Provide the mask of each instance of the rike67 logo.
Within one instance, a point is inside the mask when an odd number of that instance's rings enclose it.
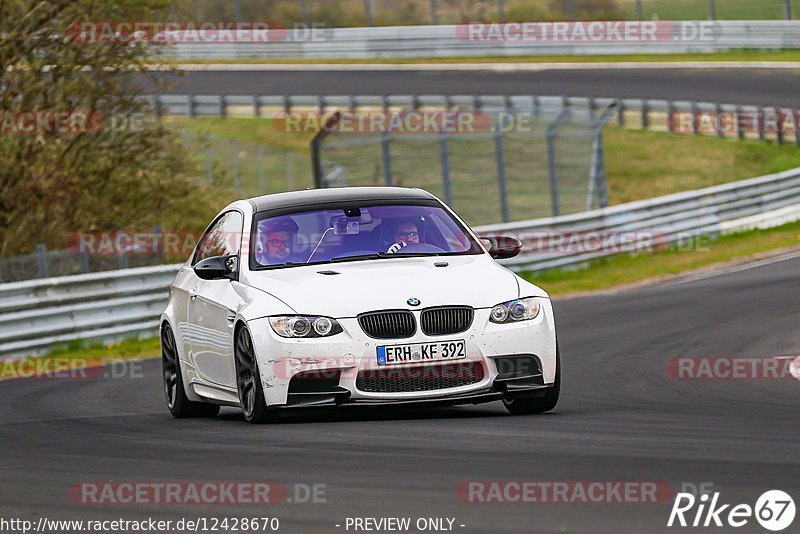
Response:
[[[726,526],[737,528],[747,525],[754,518],[763,528],[775,532],[782,531],[791,525],[795,517],[796,510],[794,501],[788,494],[780,490],[771,490],[762,494],[757,500],[754,507],[747,504],[724,504],[720,502],[720,493],[716,491],[713,495],[703,494],[697,498],[691,493],[677,493],[668,521],[667,526],[695,527]]]

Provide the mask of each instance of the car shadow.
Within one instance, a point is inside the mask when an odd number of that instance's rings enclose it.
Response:
[[[349,422],[396,420],[427,420],[450,419],[463,419],[489,417],[502,417],[509,415],[498,402],[497,407],[488,405],[482,406],[416,407],[400,407],[382,406],[358,407],[354,406],[323,408],[296,408],[282,411],[278,420],[271,424],[292,424]],[[230,421],[244,421],[241,412],[235,409],[223,409],[216,419]]]
[[[533,417],[535,416],[511,416],[499,402],[495,402],[474,406],[419,407],[375,406],[363,407],[351,406],[320,408],[297,408],[281,411],[278,420],[269,424],[277,425],[292,424],[358,422],[382,421],[466,419],[515,417]],[[234,408],[224,408],[217,417],[218,420],[243,423],[244,419],[240,411]],[[558,410],[550,413],[538,414],[535,417],[551,417],[559,415]]]

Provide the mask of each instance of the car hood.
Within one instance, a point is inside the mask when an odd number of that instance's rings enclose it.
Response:
[[[286,268],[248,273],[248,283],[280,299],[300,314],[340,317],[353,317],[363,312],[386,309],[414,309],[445,305],[467,305],[477,308],[488,307],[520,296],[516,277],[512,272],[493,261],[488,255],[399,258],[359,261]],[[420,305],[412,308],[407,301],[412,298],[420,299]],[[447,262],[447,267],[436,267],[435,263]]]

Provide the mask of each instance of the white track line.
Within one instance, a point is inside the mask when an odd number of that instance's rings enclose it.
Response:
[[[739,272],[792,259],[800,258],[800,252],[796,252],[785,255],[766,259],[747,264],[693,276],[662,284],[657,284],[657,287],[667,287],[686,283],[732,273]]]
[[[656,69],[739,69],[743,68],[760,69],[800,69],[800,62],[738,61],[688,61],[686,62],[608,62],[586,63],[426,63],[376,64],[364,63],[336,64],[332,63],[318,64],[272,64],[268,63],[250,64],[177,64],[173,66],[181,70],[190,71],[364,71],[482,71],[505,72],[533,72],[547,70],[590,70],[623,69],[635,70]],[[163,70],[163,66],[151,65],[150,70]]]

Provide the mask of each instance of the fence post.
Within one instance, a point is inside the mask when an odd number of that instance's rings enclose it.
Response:
[[[643,20],[642,0],[636,0],[636,11],[637,19],[639,20]]]
[[[287,191],[293,190],[293,182],[292,163],[291,152],[287,151],[285,153],[285,172],[287,183]]]
[[[308,13],[307,9],[306,2],[305,0],[300,0],[301,14],[302,21],[303,25],[307,28],[311,25],[309,25]]]
[[[447,133],[443,133],[439,135],[440,155],[441,161],[442,179],[445,201],[449,207],[453,207],[452,189],[450,179],[449,152],[448,154]]]
[[[431,24],[433,25],[437,25],[438,21],[436,11],[436,7],[435,0],[429,0],[430,10],[431,20]]]
[[[226,95],[220,95],[219,102],[219,116],[222,118],[226,118]]]
[[[157,121],[161,119],[162,113],[160,102],[160,95],[155,93],[152,97],[152,103],[154,112],[154,116]]]
[[[89,273],[89,259],[88,255],[85,251],[80,253],[79,254],[79,262],[82,273]]]
[[[675,106],[673,101],[669,100],[667,103],[667,126],[668,132],[674,133],[675,129],[674,120]]]
[[[366,26],[370,27],[372,26],[371,5],[371,0],[364,0],[364,6],[365,20]]]
[[[211,138],[208,132],[205,135],[206,142],[207,144],[206,148],[207,162],[207,173],[209,185],[214,183],[213,164],[213,157],[211,145]]]
[[[260,98],[257,94],[253,98],[254,116],[255,118],[259,118],[261,113],[261,109]]]
[[[783,121],[783,114],[780,106],[775,106],[774,110],[777,116],[776,121],[776,128],[777,144],[780,145],[784,144],[783,127],[782,129]]]
[[[691,104],[692,126],[692,131],[693,135],[699,135],[699,124],[698,115],[699,111],[697,103],[693,101]]]
[[[649,101],[643,98],[641,106],[641,123],[643,131],[649,129]]]
[[[502,222],[509,222],[510,219],[509,212],[506,181],[506,177],[503,146],[503,134],[502,129],[499,125],[495,127],[494,136],[498,178],[498,188],[500,199],[501,214]]]
[[[41,243],[36,245],[36,253],[39,278],[47,278],[49,275],[47,259],[46,245]]]
[[[260,194],[266,194],[266,178],[264,173],[263,156],[263,145],[258,144],[257,147],[257,160],[258,166],[259,188]]]
[[[757,120],[759,141],[765,141],[765,130],[764,111],[763,107],[759,106],[758,109]]]
[[[187,114],[188,118],[192,118],[195,116],[194,111],[194,95],[192,94],[188,94],[187,97]]]
[[[118,254],[119,265],[120,269],[124,269],[128,268],[128,260],[127,255],[124,251],[120,250]]]
[[[736,125],[737,136],[741,140],[745,139],[745,133],[742,127],[741,122],[741,117],[743,110],[742,106],[737,106],[735,115],[736,117],[735,121]]]
[[[593,143],[590,170],[586,208],[587,211],[593,209],[594,200],[596,195],[598,203],[598,207],[603,208],[608,206],[603,138],[602,133],[603,129],[614,113],[616,104],[612,103],[603,114],[600,119],[592,124]]]
[[[553,216],[558,216],[560,212],[558,182],[557,166],[555,148],[555,139],[557,130],[566,118],[570,111],[568,107],[565,107],[548,127],[546,136],[549,170],[550,187]]]
[[[709,18],[712,20],[716,20],[716,13],[715,0],[709,0]]]
[[[1,256],[0,258],[0,282],[4,281],[3,280],[2,274],[3,266],[3,260]]]
[[[783,11],[784,19],[787,20],[791,20],[792,18],[791,13],[791,9],[790,0],[783,0]]]
[[[393,181],[391,163],[392,156],[391,155],[391,148],[390,146],[391,138],[389,133],[383,132],[381,135],[381,141],[382,157],[384,176],[384,182],[386,186],[393,186]]]
[[[234,138],[230,141],[231,153],[232,170],[234,185],[234,191],[238,196],[240,194],[240,190],[238,162],[238,149],[237,142]]]
[[[617,122],[618,126],[623,127],[625,123],[624,115],[625,107],[624,102],[621,98],[617,100],[617,106],[618,110],[617,117]]]
[[[719,102],[716,105],[716,115],[714,123],[717,130],[717,137],[721,138],[725,137],[724,129],[721,123],[722,110],[722,106]]]
[[[795,135],[796,145],[800,147],[800,130],[798,127],[798,112],[794,108],[789,111],[792,115],[792,122],[793,128]]]
[[[567,8],[569,21],[574,21],[575,17],[574,0],[567,0]]]
[[[498,20],[502,22],[506,21],[505,20],[504,5],[504,0],[498,0]]]

